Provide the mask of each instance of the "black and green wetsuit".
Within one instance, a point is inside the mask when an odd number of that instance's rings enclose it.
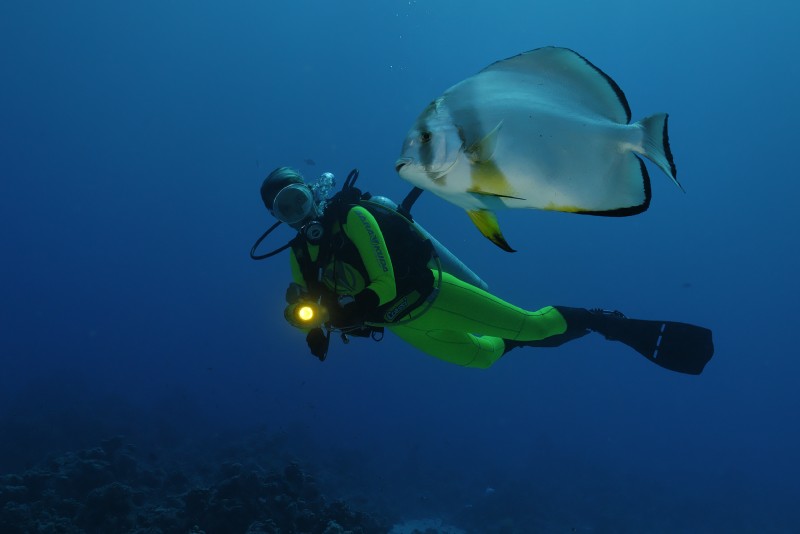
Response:
[[[441,283],[430,304],[415,308],[398,323],[380,323],[403,340],[428,354],[449,362],[468,367],[488,368],[507,351],[505,340],[534,341],[564,333],[567,329],[566,319],[554,308],[549,306],[534,312],[525,310],[508,303],[481,289],[466,283],[447,273],[442,273]],[[372,214],[364,207],[356,205],[349,209],[343,223],[333,221],[331,234],[344,238],[354,246],[355,253],[333,255],[323,269],[322,282],[329,289],[340,295],[357,295],[363,291],[370,291],[377,295],[379,306],[390,305],[399,298],[392,261],[381,229]],[[294,282],[304,286],[303,271],[293,250],[290,259]],[[314,262],[318,256],[320,247],[306,243],[308,257]]]

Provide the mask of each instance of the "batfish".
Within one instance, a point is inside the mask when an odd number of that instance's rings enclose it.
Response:
[[[566,48],[548,47],[533,50],[495,63],[448,89],[425,108],[407,134],[396,168],[402,178],[466,210],[481,233],[506,251],[513,251],[504,238],[494,215],[494,210],[528,208],[604,216],[628,216],[646,211],[652,198],[649,177],[640,155],[650,159],[680,187],[667,137],[668,114],[658,113],[631,124],[631,111],[622,89],[606,74],[578,53]]]

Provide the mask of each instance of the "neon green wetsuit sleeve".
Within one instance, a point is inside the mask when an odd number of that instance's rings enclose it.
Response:
[[[368,277],[366,288],[372,290],[378,297],[381,305],[392,300],[396,297],[396,288],[393,268],[384,237],[376,220],[366,209],[360,206],[354,206],[348,213],[343,229],[346,236],[350,239],[357,249],[365,267]]]

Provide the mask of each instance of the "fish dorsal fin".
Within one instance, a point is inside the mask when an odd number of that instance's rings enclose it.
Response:
[[[482,139],[474,143],[469,147],[465,151],[472,163],[487,162],[491,160],[496,149],[499,132],[503,124],[502,120]]]
[[[556,47],[546,47],[533,50],[496,62],[482,70],[476,77],[489,73],[501,75],[512,75],[517,82],[521,77],[534,94],[546,94],[555,101],[565,101],[574,106],[582,107],[620,124],[630,123],[631,113],[627,100],[623,92],[614,80],[581,55],[571,49]]]
[[[496,217],[492,211],[482,209],[477,210],[471,210],[467,211],[469,217],[482,234],[503,250],[510,252],[516,252],[509,245],[505,239],[499,227]]]

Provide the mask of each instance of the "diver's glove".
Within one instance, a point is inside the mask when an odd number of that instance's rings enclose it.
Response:
[[[380,302],[377,294],[370,289],[365,289],[353,296],[353,300],[337,308],[331,315],[331,325],[337,328],[343,328],[363,325],[367,317],[378,308]]]
[[[306,340],[311,353],[321,361],[325,360],[327,355],[329,344],[329,338],[322,328],[313,328],[307,333]]]

